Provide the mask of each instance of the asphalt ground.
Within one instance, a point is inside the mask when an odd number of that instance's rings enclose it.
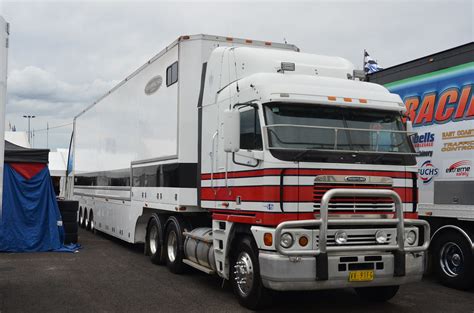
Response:
[[[0,253],[0,313],[21,312],[200,312],[249,312],[239,305],[228,283],[222,287],[222,280],[215,276],[209,276],[194,270],[182,275],[175,275],[169,272],[166,267],[153,265],[143,253],[143,246],[128,244],[103,234],[92,234],[80,229],[79,239],[84,248],[77,253],[22,253],[16,254]],[[361,301],[351,289],[327,291],[279,293],[267,312],[398,312],[463,312],[474,313],[474,291],[460,291],[447,288],[428,278],[419,283],[402,286],[397,296],[387,303],[379,304],[369,304]]]

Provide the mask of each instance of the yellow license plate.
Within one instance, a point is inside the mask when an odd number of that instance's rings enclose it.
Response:
[[[359,271],[353,271],[349,272],[349,281],[352,282],[357,282],[372,281],[374,278],[374,271],[372,270],[363,270]]]

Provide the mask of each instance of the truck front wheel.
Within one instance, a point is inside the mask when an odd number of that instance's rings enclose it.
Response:
[[[355,288],[357,295],[364,300],[370,302],[384,302],[388,301],[394,297],[397,293],[399,289],[399,286],[381,286],[377,287],[365,287]]]
[[[453,288],[465,290],[471,288],[474,284],[474,256],[469,243],[460,233],[454,232],[446,232],[448,233],[441,234],[433,244],[433,266],[437,277],[441,282],[443,284]]]
[[[257,248],[249,237],[243,237],[237,245],[235,252],[231,257],[230,280],[235,294],[238,298],[240,304],[247,308],[254,310],[263,308],[269,303],[270,297],[270,291],[264,287],[261,280],[260,273]]]

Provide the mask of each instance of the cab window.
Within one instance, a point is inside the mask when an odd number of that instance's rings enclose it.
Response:
[[[247,150],[262,150],[263,146],[262,141],[262,137],[260,124],[258,116],[258,112],[256,108],[250,108],[240,112],[240,148]]]

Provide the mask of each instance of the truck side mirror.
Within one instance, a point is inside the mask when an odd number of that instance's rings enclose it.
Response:
[[[223,117],[223,126],[224,152],[235,152],[239,151],[240,147],[240,114],[238,110],[225,110]]]

